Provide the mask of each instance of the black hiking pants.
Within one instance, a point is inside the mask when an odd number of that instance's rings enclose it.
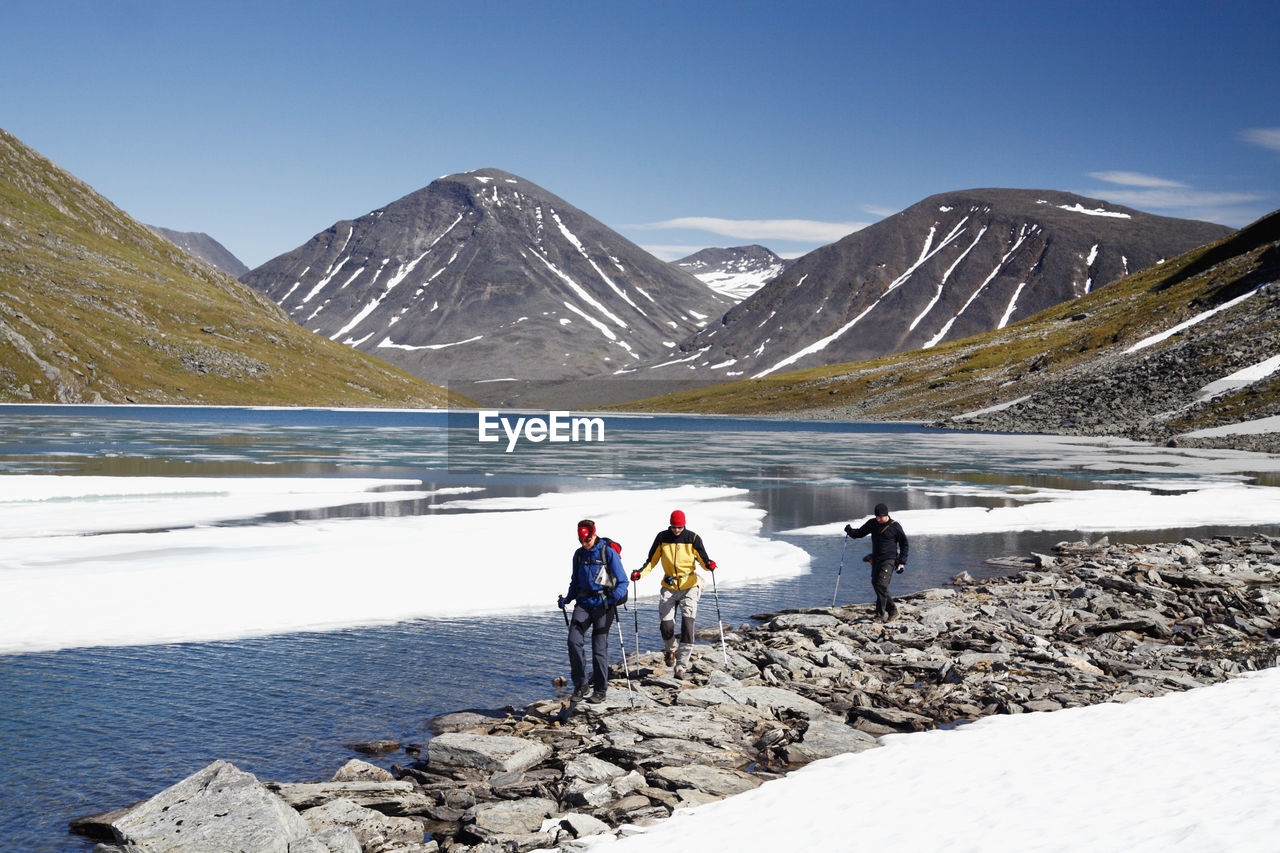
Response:
[[[606,606],[586,607],[580,603],[576,603],[571,618],[568,636],[568,646],[572,680],[575,689],[586,683],[586,667],[585,638],[589,627],[591,632],[592,664],[590,683],[595,692],[602,693],[607,691],[609,658],[609,631],[612,626],[615,610]]]
[[[895,617],[897,613],[896,607],[889,593],[890,582],[895,569],[896,562],[892,560],[884,560],[874,565],[872,571],[872,585],[876,595],[876,615],[880,617],[889,618]]]

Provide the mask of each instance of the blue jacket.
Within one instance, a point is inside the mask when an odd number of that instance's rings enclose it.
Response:
[[[565,601],[576,601],[586,607],[598,607],[602,605],[615,605],[626,598],[629,581],[618,554],[599,537],[592,548],[581,547],[573,554],[573,566],[570,584]],[[604,589],[597,579],[602,569],[611,572],[617,583],[611,595],[607,599]]]

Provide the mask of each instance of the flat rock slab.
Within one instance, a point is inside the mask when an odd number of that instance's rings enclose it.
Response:
[[[833,616],[825,614],[783,614],[773,618],[769,623],[770,630],[790,630],[806,628],[835,628],[841,623]]]
[[[743,705],[772,713],[783,709],[801,712],[812,718],[826,713],[824,706],[785,689],[765,686],[727,686],[700,688],[681,692],[677,700],[680,704],[707,707],[723,704]]]
[[[321,806],[339,799],[348,799],[361,806],[392,815],[421,814],[435,801],[417,790],[411,781],[377,782],[268,783],[267,787],[276,793],[290,806],[300,811]]]
[[[628,762],[644,766],[699,764],[722,767],[739,768],[749,763],[751,758],[737,750],[695,741],[664,737],[657,737],[641,740],[633,744],[614,744],[611,749]]]
[[[879,746],[878,741],[875,737],[851,727],[839,718],[827,716],[811,721],[800,742],[788,745],[784,750],[784,756],[789,764],[802,764],[842,754],[859,752]]]
[[[479,804],[467,810],[463,822],[474,824],[475,828],[486,834],[504,834],[513,835],[539,832],[545,820],[558,812],[557,805],[554,801],[543,798],[527,798],[527,799]]]
[[[302,843],[312,835],[312,830],[301,816],[279,797],[269,791],[251,774],[241,771],[226,761],[216,761],[130,810],[110,824],[121,843],[131,844],[138,852],[190,850],[233,850],[245,853],[288,853],[290,845]]]
[[[519,771],[527,769],[541,762],[552,754],[552,748],[545,743],[515,737],[449,732],[434,737],[428,744],[428,764],[456,767],[468,767],[491,773]]]
[[[653,772],[672,788],[693,788],[704,793],[722,797],[729,796],[755,788],[762,784],[761,780],[750,774],[732,769],[709,767],[700,765],[662,767]]]
[[[425,836],[422,824],[410,818],[388,816],[345,799],[339,799],[322,806],[306,810],[302,816],[313,830],[318,833],[335,828],[348,828],[362,847],[369,845],[376,837],[389,842],[406,843],[422,843]]]
[[[603,718],[602,723],[608,732],[633,732],[645,738],[674,738],[682,740],[696,740],[716,744],[736,741],[739,731],[737,726],[718,718],[705,708],[681,706],[622,712]]]

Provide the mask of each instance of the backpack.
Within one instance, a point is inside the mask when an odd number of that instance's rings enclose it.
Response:
[[[608,597],[612,597],[613,592],[617,585],[617,577],[610,571],[607,562],[600,566],[594,577],[594,582]],[[620,557],[622,547],[620,543],[601,535],[600,540],[606,547],[612,548]],[[628,600],[625,596],[617,604],[624,604]]]

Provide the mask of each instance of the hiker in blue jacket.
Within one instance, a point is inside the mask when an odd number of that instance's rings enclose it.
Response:
[[[609,656],[608,652],[609,634],[618,604],[626,599],[629,580],[616,550],[596,535],[595,523],[587,518],[578,523],[578,539],[581,546],[574,553],[571,579],[568,592],[559,598],[558,604],[562,610],[568,602],[575,602],[569,626],[568,645],[572,679],[574,685],[573,700],[581,700],[591,693],[588,701],[594,704],[604,701],[607,693]],[[588,625],[591,629],[592,665],[591,679],[587,680],[584,642]]]

